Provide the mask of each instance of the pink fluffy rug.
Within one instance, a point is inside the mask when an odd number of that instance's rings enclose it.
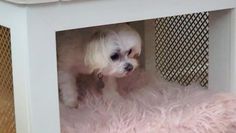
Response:
[[[89,93],[81,103],[78,109],[71,109],[66,107],[60,103],[61,123],[62,133],[236,133],[236,97],[232,94],[207,90],[195,85],[185,87],[152,78],[151,78],[144,72],[139,71],[134,74],[119,81],[119,91],[122,97],[115,97],[111,100],[106,100],[106,96],[93,93]]]

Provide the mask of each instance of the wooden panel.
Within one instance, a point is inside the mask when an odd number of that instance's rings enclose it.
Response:
[[[65,30],[79,28],[87,27],[117,23],[134,21],[150,19],[178,15],[200,12],[216,10],[227,9],[231,8],[236,7],[236,0],[220,0],[216,2],[213,0],[165,0],[117,0],[90,0],[88,1],[82,1],[63,3],[52,4],[44,5],[28,6],[29,12],[29,16],[32,20],[34,16],[37,17],[44,21],[57,31],[60,30]]]

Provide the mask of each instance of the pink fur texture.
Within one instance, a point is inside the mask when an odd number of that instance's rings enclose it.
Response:
[[[159,80],[155,80],[149,77],[146,73],[139,71],[132,75],[118,81],[119,91],[122,97],[116,97],[112,100],[106,100],[103,95],[96,95],[90,92],[81,104],[78,109],[71,109],[61,104],[60,107],[62,133],[236,133],[236,97],[232,94],[207,90],[195,85],[185,87]]]

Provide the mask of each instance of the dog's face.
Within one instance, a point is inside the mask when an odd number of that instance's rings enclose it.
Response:
[[[137,66],[138,66],[138,62],[136,58],[135,57],[140,55],[141,51],[141,39],[138,33],[130,27],[127,25],[121,25],[116,28],[117,29],[111,30],[100,31],[96,33],[95,33],[87,47],[85,58],[85,64],[89,66],[92,72],[93,71],[97,71],[97,72],[107,76],[122,77],[127,75],[134,71]]]

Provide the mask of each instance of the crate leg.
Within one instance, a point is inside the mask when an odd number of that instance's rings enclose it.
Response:
[[[232,91],[236,92],[236,9],[227,9],[229,10],[214,11],[209,13],[209,37],[210,41],[209,52],[209,88],[212,89],[224,90],[228,91]]]
[[[28,8],[23,8],[7,3],[0,1],[0,25],[10,28],[11,40],[12,62],[13,75],[14,97],[16,128],[17,133],[60,133],[59,110],[58,90],[57,81],[57,74],[56,51],[55,30],[40,16],[34,14],[34,11],[32,11]]]

